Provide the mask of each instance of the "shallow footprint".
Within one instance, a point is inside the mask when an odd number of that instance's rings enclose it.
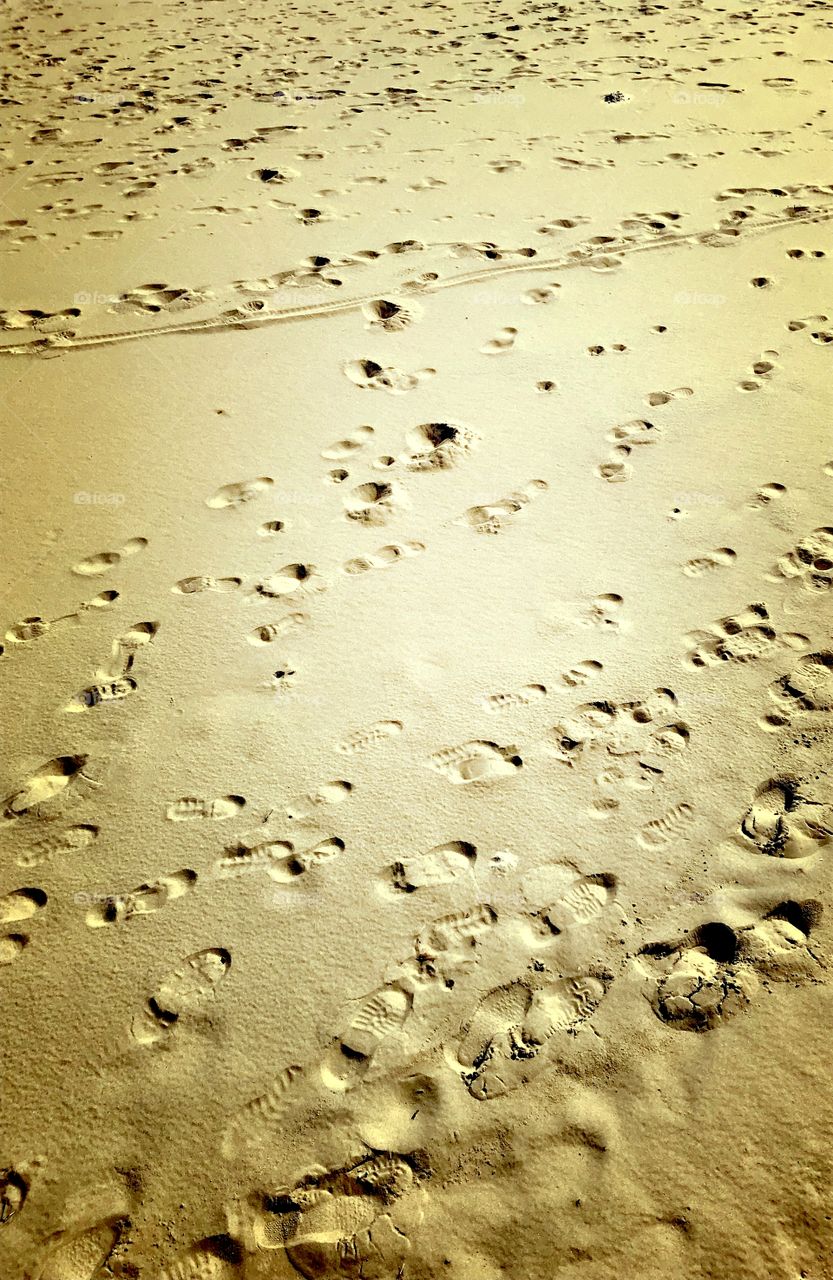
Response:
[[[60,1231],[47,1247],[46,1257],[38,1272],[38,1280],[92,1280],[99,1275],[110,1257],[126,1224],[123,1219],[111,1218],[79,1231]]]
[[[207,506],[214,509],[221,509],[240,506],[251,501],[270,488],[274,482],[272,478],[267,476],[262,476],[251,480],[232,483],[222,486],[204,501]]]
[[[336,750],[342,754],[353,754],[360,752],[401,733],[403,729],[403,723],[397,720],[380,720],[363,729],[354,732],[336,746]]]
[[[411,1012],[414,996],[408,991],[393,984],[381,988],[365,998],[346,1029],[330,1048],[321,1065],[321,1075],[324,1082],[331,1090],[342,1091],[354,1087],[369,1071],[375,1054],[384,1040],[400,1032]]]
[[[428,761],[430,767],[444,776],[452,783],[463,784],[482,781],[491,782],[503,777],[512,776],[522,767],[523,761],[514,746],[502,747],[493,742],[474,740],[455,747],[447,748],[433,754]]]
[[[369,424],[360,427],[348,437],[337,442],[321,451],[321,457],[326,460],[339,460],[351,456],[362,449],[374,435],[374,430]]]
[[[132,1035],[140,1044],[156,1043],[168,1036],[182,1015],[198,1010],[213,993],[230,968],[231,957],[228,951],[220,948],[209,948],[185,958],[177,968],[166,977],[133,1020]]]
[[[515,327],[506,327],[499,332],[496,337],[484,343],[480,348],[480,352],[486,354],[503,354],[509,351],[514,347],[518,331]]]
[[[224,820],[237,816],[246,804],[246,800],[240,795],[229,795],[209,800],[197,797],[184,797],[170,804],[166,811],[166,818],[171,821]]]
[[[388,869],[389,883],[399,892],[410,893],[422,888],[437,886],[450,883],[474,868],[477,855],[476,846],[464,841],[452,841],[433,848],[424,853],[411,856],[395,862]]]
[[[203,575],[199,575],[185,578],[176,582],[170,590],[175,593],[185,595],[209,592],[228,593],[237,589],[242,585],[242,579],[238,577],[215,578]]]

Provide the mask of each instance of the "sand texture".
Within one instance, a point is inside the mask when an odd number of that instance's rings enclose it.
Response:
[[[311,6],[284,0],[11,0],[4,6],[0,162],[0,384],[2,388],[0,661],[0,1280],[833,1280],[832,900],[833,818],[833,206],[831,5],[458,3]]]

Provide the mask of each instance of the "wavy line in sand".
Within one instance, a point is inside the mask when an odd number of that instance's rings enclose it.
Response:
[[[230,316],[225,313],[212,317],[150,328],[69,338],[62,334],[50,334],[21,343],[0,345],[0,356],[51,356],[71,351],[154,337],[224,331],[235,329],[254,329],[296,320],[324,318],[332,315],[357,311],[379,299],[378,291],[353,298],[254,313],[250,316]],[[583,251],[579,248],[570,251],[581,256],[551,258],[519,263],[509,262],[423,283],[417,292],[421,296],[460,286],[490,280],[497,275],[527,272],[553,272],[597,265],[604,259],[615,255],[626,256],[682,245],[708,244],[710,239],[725,248],[733,241],[721,242],[722,231],[711,228],[682,234],[658,236],[644,243],[634,243],[629,239],[613,240],[596,249]],[[766,220],[753,227],[745,227],[739,239],[743,240],[788,226],[833,220],[833,210],[819,206],[806,212]]]

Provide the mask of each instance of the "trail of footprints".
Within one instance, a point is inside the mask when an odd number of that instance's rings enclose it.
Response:
[[[436,992],[469,982],[469,1012],[443,1049],[459,1084],[480,1104],[502,1098],[555,1066],[563,1049],[587,1031],[626,964],[639,975],[648,1007],[667,1032],[711,1032],[751,1007],[766,981],[814,979],[821,967],[809,943],[823,910],[815,899],[774,901],[753,923],[706,922],[669,940],[649,942],[608,966],[624,928],[616,876],[567,863],[541,864],[522,878],[520,899],[483,901],[478,878],[489,868],[513,868],[512,854],[487,856],[472,840],[448,839],[402,855],[381,868],[377,886],[388,901],[424,902],[427,916],[405,958],[374,989],[352,1002],[317,1061],[282,1068],[257,1096],[229,1116],[221,1151],[231,1161],[250,1145],[279,1135],[299,1091],[313,1078],[337,1098],[410,1061],[409,1029]],[[301,1275],[401,1275],[421,1184],[431,1175],[427,1154],[377,1151],[337,1168],[316,1172],[266,1197],[253,1209],[252,1230],[259,1249],[282,1248]],[[639,700],[583,702],[552,727],[545,741],[546,753],[569,769],[589,768],[600,792],[653,791],[687,751],[691,734],[671,689],[658,688]],[[484,442],[479,430],[451,419],[406,427],[402,451],[366,459],[378,429],[366,424],[319,450],[322,462],[336,464],[321,479],[341,489],[341,520],[372,529],[386,526],[411,509],[420,478],[460,467]],[[833,709],[833,654],[823,648],[808,654],[809,637],[779,629],[759,602],[687,635],[685,665],[694,670],[802,653],[769,687],[760,726],[772,732],[826,722]],[[230,841],[211,865],[214,879],[260,878],[286,886],[339,861],[348,846],[340,836],[298,835],[294,829],[328,823],[355,791],[352,783],[336,777],[288,800],[280,808],[294,838],[249,836]],[[82,855],[100,836],[94,824],[62,822],[65,802],[98,787],[85,755],[65,755],[36,768],[2,804],[3,820],[22,828],[16,865],[27,868]],[[736,842],[751,858],[814,859],[833,841],[833,797],[815,780],[783,773],[763,781],[734,825]],[[140,1046],[166,1046],[173,1036],[210,1027],[215,998],[233,963],[230,951],[211,945],[158,972],[131,1023],[130,1036]],[[426,767],[453,786],[504,784],[523,771],[522,749],[487,739],[473,739],[431,752]],[[47,1241],[40,1280],[90,1280],[109,1264],[125,1223],[109,1218]],[[89,895],[88,927],[121,926],[187,897],[204,875],[185,867],[119,894]],[[134,669],[156,637],[159,622],[138,622],[114,640],[110,656],[65,710],[78,711],[122,700],[137,689]],[[771,584],[796,583],[804,593],[827,594],[833,582],[833,529],[819,525],[782,554],[766,575]],[[603,663],[587,658],[542,682],[481,696],[482,711],[511,714],[580,688],[603,673]],[[163,1280],[237,1280],[244,1257],[239,1244],[226,1235],[200,1240],[161,1273]],[[471,506],[451,523],[476,534],[502,534],[550,485],[534,479],[506,496]],[[533,943],[528,965],[491,989],[477,988],[477,965],[491,938],[523,925]],[[595,473],[611,484],[630,479],[637,447],[661,440],[666,426],[638,417],[609,429],[610,454]],[[36,919],[48,904],[44,890],[21,887],[0,897],[0,965],[18,959],[30,936],[6,930]],[[436,374],[432,367],[412,372],[363,356],[344,363],[340,371],[358,390],[414,391]],[[630,834],[645,854],[687,842],[698,814],[686,800],[666,806]],[[293,561],[259,580],[251,594],[279,603],[322,592],[327,582],[314,564]],[[168,803],[163,817],[175,823],[229,822],[247,810],[244,796],[185,795]],[[406,329],[423,314],[416,301],[380,297],[360,305],[366,329],[380,338]],[[265,475],[221,485],[203,500],[211,512],[228,513],[266,502],[276,481]],[[402,539],[363,551],[340,565],[347,578],[390,567],[425,552],[424,542]],[[120,593],[109,590],[51,622],[32,616],[8,628],[4,638],[12,649],[43,637],[53,626],[114,604]],[[351,756],[380,749],[403,733],[403,721],[382,718],[333,742],[335,753]],[[188,308],[205,298],[151,284],[124,296],[119,305],[135,314]],[[70,566],[77,577],[101,577],[148,547],[147,538],[132,538],[116,551],[96,553]],[[585,627],[618,632],[623,599],[611,592],[582,605],[575,621]],[[243,577],[193,574],[169,588],[177,596],[242,594]],[[0,1170],[0,1226],[23,1210],[30,1186],[21,1171]],[[251,629],[244,639],[259,648],[310,623],[310,615],[294,610]],[[707,577],[736,563],[736,551],[719,545],[680,566],[687,578]],[[767,350],[738,389],[756,391],[771,379],[778,353]],[[613,237],[600,237],[575,253],[597,270],[613,270],[621,260],[598,253]],[[786,486],[772,481],[747,498],[746,510],[766,510],[786,495]],[[482,355],[510,356],[519,330],[506,326],[480,347]],[[694,394],[689,386],[646,393],[646,407],[657,410]],[[820,345],[831,341],[822,315],[788,323]],[[470,905],[435,915],[446,885],[465,886]],[[288,167],[256,170],[256,181],[278,187],[298,175]],[[489,245],[456,245],[454,254],[494,259],[513,255]],[[54,318],[22,312],[4,326],[49,329]],[[374,472],[406,472],[407,487],[394,475],[355,482],[349,468],[366,463]],[[229,324],[246,324],[263,306],[252,301],[224,314]],[[561,963],[562,947],[583,945],[589,958],[579,967]],[[286,521],[272,517],[251,532],[271,539],[285,531]],[[559,284],[525,293],[526,304],[550,303]],[[309,259],[305,274],[328,282],[329,260]],[[310,226],[327,214],[323,207],[295,211]],[[628,349],[617,343],[586,348],[592,357]],[[619,804],[606,793],[597,803],[597,817]],[[494,173],[510,172],[520,161],[490,161]],[[548,235],[576,223],[563,218],[540,230]],[[425,246],[403,241],[388,252],[417,252]],[[414,293],[438,279],[428,272]]]

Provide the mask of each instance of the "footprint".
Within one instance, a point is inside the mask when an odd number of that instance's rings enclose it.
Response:
[[[67,713],[77,713],[93,707],[123,700],[137,689],[137,682],[133,678],[125,676],[107,683],[89,686],[75,694],[70,702],[63,710]]]
[[[306,821],[316,816],[320,808],[331,805],[341,803],[349,797],[353,790],[353,785],[349,782],[342,780],[336,780],[322,785],[314,791],[295,798],[287,804],[285,812],[288,819],[301,822]]]
[[[86,914],[86,922],[89,927],[95,928],[124,923],[136,916],[153,914],[192,890],[197,880],[197,874],[194,870],[184,869],[163,877],[150,884],[143,884],[126,893],[103,898],[95,903]]]
[[[17,960],[28,945],[29,940],[28,935],[10,934],[0,937],[0,966],[10,964]]]
[[[650,790],[662,780],[670,762],[687,748],[690,736],[689,728],[683,721],[666,719],[678,705],[676,695],[670,689],[658,688],[643,699],[618,704],[608,701],[597,701],[579,705],[572,716],[552,728],[547,741],[547,751],[567,767],[574,768],[587,759],[602,763],[602,770],[594,777],[598,786],[617,789],[623,786],[639,790]],[[603,800],[601,814],[612,806]]]
[[[411,471],[442,470],[454,467],[481,442],[481,436],[472,429],[458,422],[423,423],[406,433],[406,450],[401,456],[406,467]]]
[[[186,958],[163,980],[140,1012],[135,1015],[132,1025],[132,1036],[141,1044],[157,1043],[167,1037],[183,1015],[197,1012],[215,992],[217,986],[225,976],[231,966],[231,957],[228,951],[220,948],[208,948]]]
[[[395,720],[380,720],[364,729],[356,731],[336,746],[336,750],[343,754],[354,754],[365,750],[402,732],[403,728],[402,722]]]
[[[464,953],[472,949],[480,937],[491,930],[498,923],[498,917],[494,909],[487,903],[479,903],[472,907],[441,916],[433,921],[421,931],[416,943],[421,953],[435,956],[450,953]]]
[[[232,1116],[225,1129],[222,1145],[222,1154],[228,1159],[235,1157],[248,1147],[255,1145],[258,1141],[269,1137],[284,1124],[291,1102],[292,1086],[303,1078],[304,1068],[298,1065],[290,1065],[278,1074],[264,1093],[253,1099]]]
[[[766,575],[768,581],[777,582],[799,578],[806,589],[812,592],[827,592],[833,588],[833,527],[819,527],[804,537],[795,547],[779,558]]]
[[[242,1274],[243,1252],[239,1244],[227,1235],[217,1235],[193,1244],[184,1254],[171,1265],[160,1272],[160,1280],[237,1280]]]
[[[392,366],[384,367],[369,359],[361,359],[348,362],[343,366],[344,374],[353,384],[363,389],[381,389],[393,394],[402,394],[415,388],[419,383],[433,377],[437,370],[431,368],[425,368],[413,374],[408,374]]]
[[[32,815],[40,817],[44,808],[68,789],[77,787],[80,781],[93,782],[82,772],[89,759],[87,755],[58,756],[45,763],[26,779],[21,789],[7,798],[3,804],[3,815],[8,819]]]
[[[258,646],[272,643],[277,639],[299,626],[307,624],[310,620],[309,615],[296,611],[286,615],[276,623],[263,624],[254,629],[246,638],[249,644]]]
[[[792,859],[806,858],[818,852],[833,836],[833,801],[818,799],[811,791],[810,784],[794,778],[776,777],[765,782],[757,788],[752,804],[741,821],[740,834],[743,839],[768,856]]]
[[[29,1181],[21,1171],[11,1168],[0,1169],[0,1226],[4,1225],[23,1209],[29,1190]]]
[[[112,646],[110,662],[96,671],[97,679],[114,681],[127,674],[131,669],[138,654],[148,645],[153,642],[161,624],[153,621],[143,621],[135,624],[127,631],[115,639]]]
[[[693,393],[693,389],[688,387],[680,387],[669,391],[660,391],[648,393],[646,397],[646,403],[651,407],[656,407],[665,405],[675,399],[690,397]]]
[[[251,480],[227,484],[221,487],[210,497],[205,500],[207,506],[214,509],[220,509],[240,506],[251,501],[270,488],[274,482],[272,478],[267,476],[262,476]]]
[[[755,493],[748,498],[745,504],[747,509],[756,510],[767,507],[784,496],[787,492],[786,486],[775,481],[761,486]]]
[[[316,594],[326,589],[326,582],[318,572],[316,566],[310,564],[292,563],[283,566],[268,578],[256,585],[255,590],[257,594],[269,598],[282,597],[298,592],[306,594]]]
[[[676,942],[651,944],[639,953],[643,969],[652,974],[649,999],[656,1017],[674,1030],[704,1032],[713,1030],[748,1007],[758,988],[758,981],[753,971],[741,962],[737,933],[726,924],[714,921],[700,926]]]
[[[833,711],[833,651],[823,650],[802,656],[787,675],[780,677],[769,686],[769,694],[779,710],[766,716],[762,720],[762,727],[769,729],[781,728],[791,723],[793,716],[803,713],[828,712]]]
[[[72,566],[72,572],[78,576],[99,576],[120,564],[122,560],[136,554],[148,546],[148,539],[141,537],[129,540],[117,551],[99,553],[78,562]]]
[[[759,922],[738,931],[740,957],[769,979],[792,981],[820,977],[821,962],[809,947],[810,936],[823,914],[822,904],[815,900],[798,901],[788,900],[779,903],[768,911]]]
[[[412,1248],[410,1238],[424,1216],[418,1186],[430,1172],[427,1157],[378,1151],[342,1168],[314,1172],[280,1193],[264,1197],[254,1223],[253,1238],[258,1250],[284,1249],[291,1266],[304,1277],[330,1280],[346,1274],[371,1280],[403,1276]]]
[[[331,1090],[342,1091],[352,1088],[366,1075],[381,1044],[391,1036],[398,1036],[409,1016],[413,1005],[413,994],[395,984],[381,988],[364,999],[348,1025],[326,1054],[321,1065],[321,1075],[324,1082]]]
[[[476,846],[465,841],[452,841],[433,848],[426,852],[393,863],[388,870],[389,880],[395,890],[409,894],[421,888],[433,887],[450,883],[474,868],[477,855]]]
[[[76,611],[48,621],[38,616],[29,616],[8,629],[4,638],[10,644],[26,644],[45,635],[60,622],[76,620],[84,613],[92,609],[101,609],[109,607],[120,597],[118,591],[103,591],[89,601],[81,603]]]
[[[347,574],[354,575],[374,569],[386,568],[404,559],[420,553],[425,550],[425,545],[417,541],[409,541],[399,544],[390,544],[377,549],[374,553],[364,556],[357,557],[347,561],[342,566],[342,571]]]
[[[47,894],[39,888],[23,888],[11,892],[0,897],[0,925],[16,923],[30,919],[44,908],[48,902]]]
[[[237,589],[242,585],[242,579],[238,577],[216,578],[202,575],[184,578],[175,583],[171,590],[178,594],[194,594],[208,592],[228,593]]]
[[[545,480],[532,480],[522,489],[511,494],[488,505],[470,507],[463,515],[451,523],[469,528],[480,534],[494,535],[506,528],[509,521],[528,505],[538,493],[547,491],[549,487]]]
[[[486,354],[504,354],[513,348],[518,334],[518,329],[511,327],[507,327],[499,331],[495,338],[489,340],[480,347],[480,352]]]
[[[593,677],[601,673],[603,666],[600,662],[593,660],[582,660],[566,672],[562,673],[560,680],[563,685],[570,688],[580,687],[587,683]]]
[[[429,759],[429,766],[455,784],[462,784],[481,781],[490,782],[503,777],[514,776],[524,763],[514,747],[501,747],[493,742],[474,740],[455,747],[447,748],[433,754]]]
[[[215,874],[224,878],[263,871],[271,877],[275,871],[275,878],[281,878],[276,868],[290,862],[294,855],[294,845],[288,841],[275,839],[251,845],[243,841],[227,848],[223,856],[214,865]]]
[[[736,552],[728,547],[719,547],[698,557],[691,559],[683,566],[682,570],[687,576],[698,577],[717,569],[727,567],[733,563],[736,558]]]
[[[535,702],[546,696],[547,690],[543,684],[529,684],[515,692],[497,693],[484,696],[481,701],[485,710],[492,712],[497,712]]]
[[[689,804],[682,802],[666,812],[660,817],[645,824],[637,835],[637,841],[643,848],[651,850],[673,842],[677,842],[685,838],[694,819],[694,810]]]
[[[576,619],[579,624],[583,626],[615,631],[619,629],[621,625],[619,615],[624,603],[623,597],[615,593],[604,593],[594,597],[591,601],[589,606],[581,610]]]
[[[258,536],[265,537],[273,537],[285,529],[285,524],[282,520],[275,519],[263,523],[259,527],[257,531]]]
[[[322,450],[321,457],[326,460],[339,460],[351,456],[362,449],[374,435],[374,429],[370,426],[366,425],[360,427],[349,436]]]
[[[718,665],[722,662],[744,663],[772,656],[782,648],[801,649],[809,643],[806,637],[797,633],[779,633],[771,626],[768,611],[763,603],[749,605],[737,614],[725,617],[710,625],[708,630],[691,632],[684,638],[689,650],[684,661],[689,667],[697,669]]]
[[[525,899],[538,905],[532,916],[543,926],[542,932],[557,936],[574,928],[587,926],[604,914],[615,899],[617,882],[615,876],[609,873],[582,875],[569,865],[553,864],[539,867],[524,877],[522,884]]]
[[[388,332],[398,332],[408,327],[421,317],[422,310],[418,305],[412,302],[404,303],[380,298],[365,304],[362,309],[363,314],[368,321],[367,328],[372,329],[378,328]]]
[[[346,518],[366,525],[379,526],[388,523],[399,511],[410,507],[410,502],[404,490],[397,483],[369,482],[356,487],[344,499]]]
[[[551,983],[533,986],[522,980],[494,989],[483,998],[462,1033],[457,1052],[457,1060],[464,1083],[472,1096],[481,1102],[502,1096],[525,1084],[545,1063],[544,1048],[558,1032],[571,1032],[595,1012],[606,992],[606,984],[599,978],[581,975],[561,978]]]
[[[291,842],[275,840],[252,846],[244,844],[229,849],[226,856],[216,864],[217,875],[225,876],[236,875],[243,871],[264,870],[270,878],[281,883],[289,883],[312,867],[330,861],[345,850],[345,842],[336,837],[331,837],[302,852],[296,852]]]
[[[124,1219],[110,1218],[78,1231],[59,1231],[47,1246],[45,1259],[37,1272],[38,1280],[92,1280],[101,1273],[128,1224]]]
[[[224,820],[237,816],[246,805],[246,801],[242,796],[228,795],[210,800],[194,797],[184,797],[172,803],[167,807],[166,816],[168,820],[177,822],[209,819],[214,820]]]

